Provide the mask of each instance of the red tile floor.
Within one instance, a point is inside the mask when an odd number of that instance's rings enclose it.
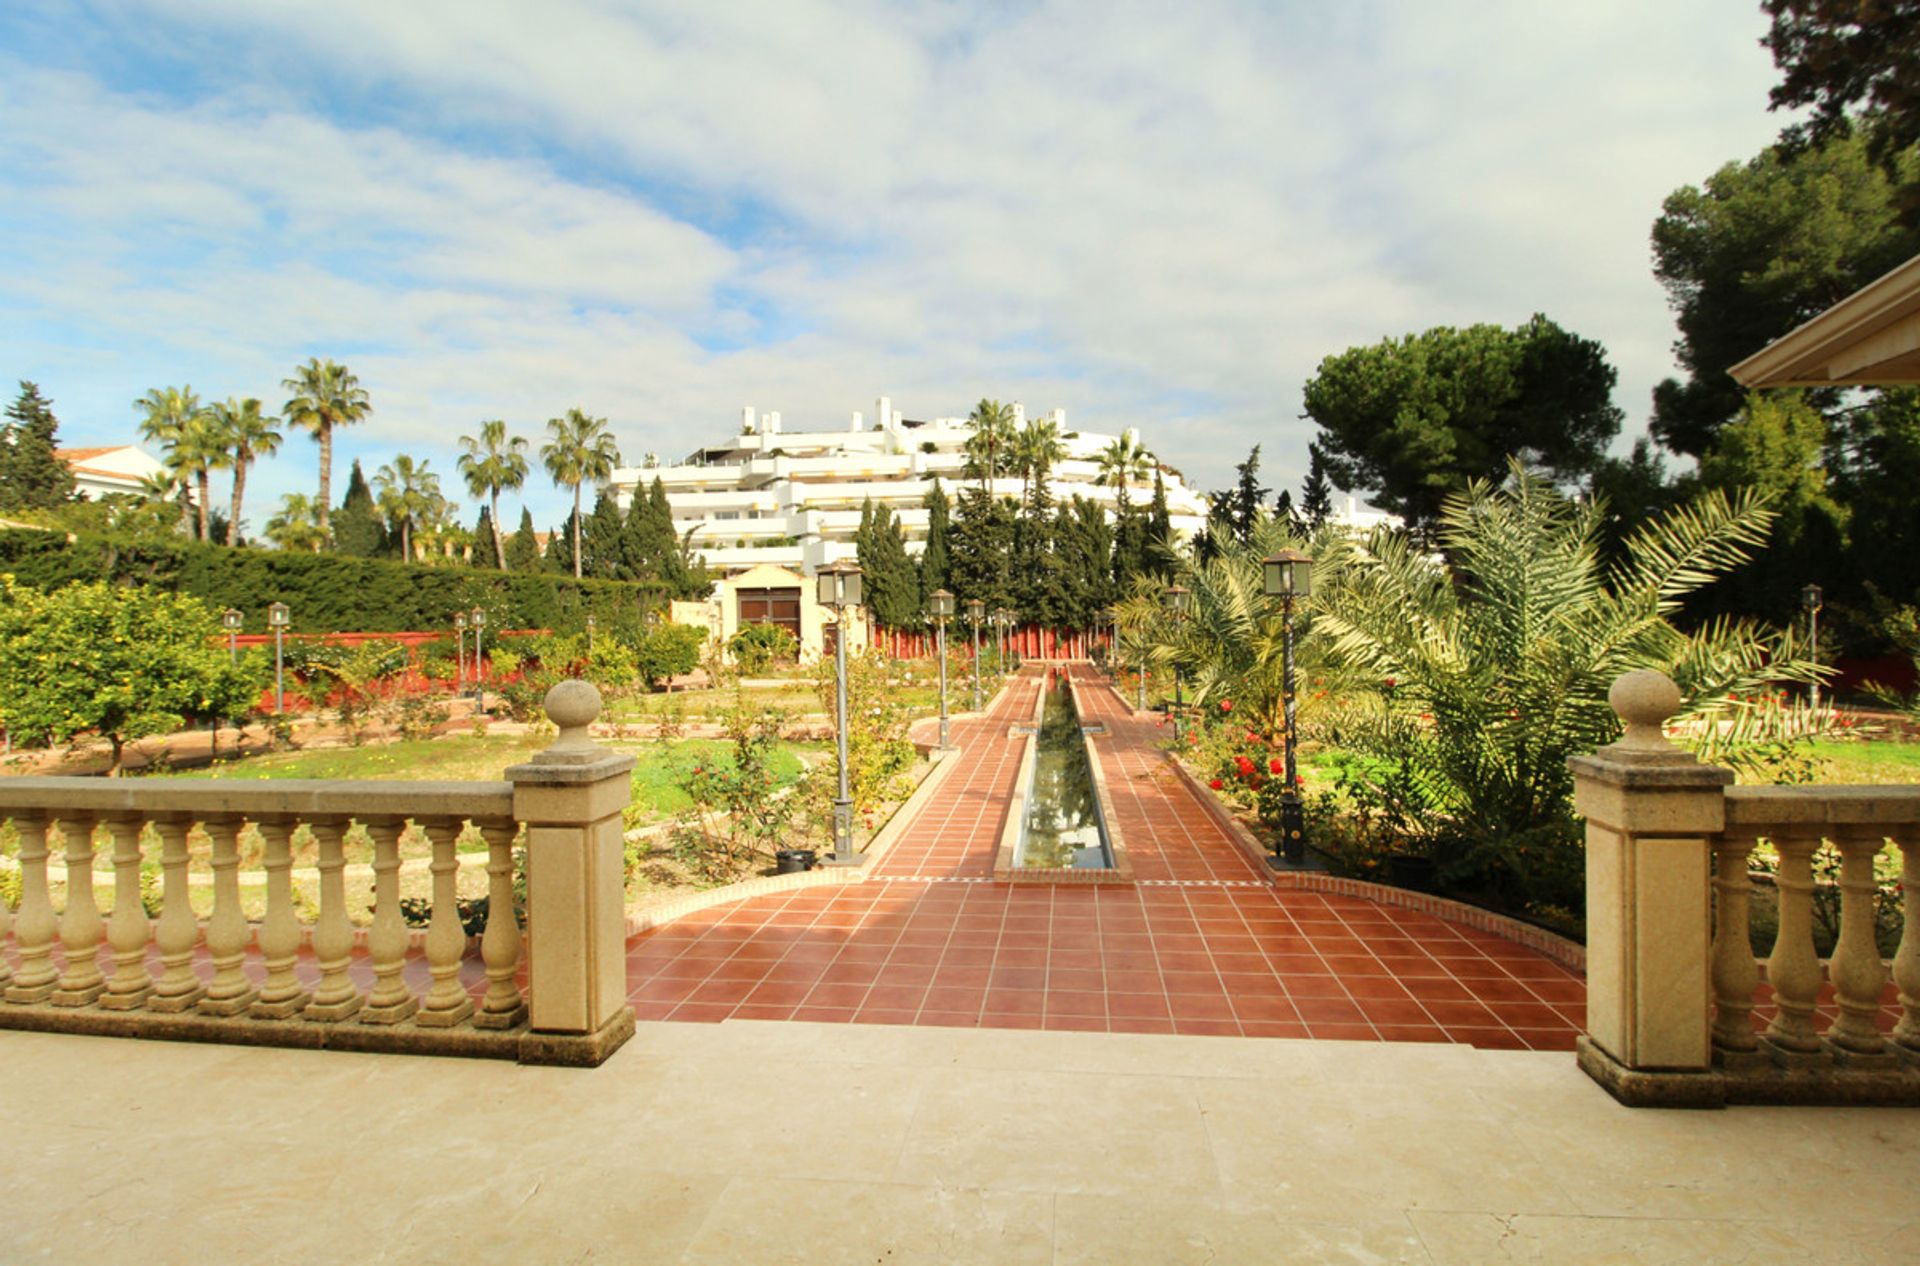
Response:
[[[628,947],[629,994],[640,1018],[697,1021],[741,1018],[1417,1041],[1460,1041],[1484,1047],[1571,1049],[1584,1010],[1583,980],[1535,951],[1437,918],[1359,899],[1274,888],[1165,764],[1154,723],[1139,720],[1083,666],[1075,667],[1084,717],[1109,727],[1097,740],[1137,881],[1088,887],[992,883],[992,854],[1012,789],[1018,745],[1009,727],[1030,717],[1041,675],[1031,668],[978,717],[954,722],[957,767],[866,884],[804,890],[716,907],[643,935]]]

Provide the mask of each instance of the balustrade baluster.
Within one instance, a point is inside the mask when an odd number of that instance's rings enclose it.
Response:
[[[1777,1010],[1764,1038],[1776,1056],[1788,1062],[1805,1062],[1803,1058],[1822,1051],[1813,1021],[1822,974],[1813,939],[1811,857],[1821,843],[1819,836],[1781,833],[1772,836],[1779,858],[1776,882],[1779,910],[1779,929],[1768,963],[1768,977]]]
[[[184,819],[160,818],[151,823],[160,838],[163,875],[162,909],[154,933],[163,972],[147,1005],[150,1010],[168,1013],[185,1011],[195,1006],[207,990],[193,967],[194,951],[199,938],[199,927],[192,907],[187,839],[191,821]]]
[[[414,1015],[420,1005],[402,976],[410,936],[399,906],[400,862],[398,842],[404,823],[388,818],[363,824],[374,844],[375,911],[367,942],[376,982],[359,1019],[364,1023],[395,1024]]]
[[[109,1010],[131,1010],[146,1004],[155,986],[145,960],[151,926],[143,905],[140,888],[142,855],[140,837],[145,820],[138,816],[115,814],[106,821],[114,842],[114,906],[106,927],[115,967],[99,1005]]]
[[[67,900],[58,926],[67,964],[51,997],[53,1005],[66,1007],[83,1006],[94,1002],[107,988],[96,958],[104,927],[94,893],[92,867],[94,855],[92,818],[87,817],[63,821],[61,830],[66,842]]]
[[[301,926],[294,909],[291,881],[292,858],[290,842],[295,823],[282,819],[268,819],[254,823],[263,840],[263,863],[267,877],[267,910],[258,935],[267,976],[248,1014],[256,1018],[283,1019],[300,1012],[313,997],[295,974]]]
[[[1758,840],[1754,834],[1728,832],[1714,842],[1714,925],[1711,952],[1711,973],[1715,1007],[1712,1036],[1716,1052],[1741,1054],[1756,1051],[1758,1043],[1751,1019],[1759,974],[1751,942],[1749,857]]]
[[[431,845],[432,909],[425,947],[432,982],[418,1012],[418,1024],[442,1028],[462,1023],[474,1013],[474,1005],[458,977],[467,939],[458,907],[457,882],[459,863],[456,844],[463,826],[458,820],[420,824]]]
[[[1902,859],[1901,885],[1903,896],[1903,932],[1893,962],[1892,975],[1898,989],[1901,1015],[1891,1035],[1900,1049],[1914,1059],[1920,1060],[1920,890],[1920,830],[1912,822],[1899,827],[1899,834],[1895,842]]]
[[[321,897],[321,911],[312,936],[312,946],[322,976],[311,1000],[301,1013],[305,1019],[320,1022],[340,1021],[360,1011],[365,1000],[348,973],[354,934],[345,903],[343,838],[346,824],[333,820],[324,820],[308,824],[317,844]]]
[[[514,904],[512,842],[516,831],[510,822],[480,827],[489,847],[489,882],[488,921],[482,937],[482,955],[489,984],[475,1026],[482,1028],[510,1028],[525,1021],[528,1007],[516,981],[521,951],[521,931]]]
[[[15,816],[13,820],[18,834],[22,889],[19,910],[15,925],[15,937],[20,956],[19,966],[5,992],[6,1001],[27,1004],[44,1002],[51,996],[59,977],[50,957],[58,922],[51,902],[47,873],[48,851],[48,819],[37,816]]]
[[[1835,841],[1841,856],[1841,928],[1829,966],[1829,976],[1835,987],[1837,1015],[1827,1034],[1828,1043],[1840,1053],[1875,1056],[1884,1052],[1885,1042],[1877,1027],[1877,1015],[1887,976],[1876,942],[1874,860],[1886,841],[1878,829],[1869,827],[1843,830]]]
[[[214,972],[205,996],[197,1004],[201,1013],[223,1016],[237,1015],[248,1010],[258,995],[243,967],[248,936],[247,922],[241,904],[238,881],[238,843],[245,824],[238,817],[204,823],[211,840],[211,864],[214,874],[214,908],[206,928],[205,938]]]

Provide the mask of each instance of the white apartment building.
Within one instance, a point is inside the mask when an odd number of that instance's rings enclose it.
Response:
[[[854,538],[866,499],[888,507],[902,523],[910,554],[924,550],[928,520],[922,501],[937,479],[953,498],[967,485],[964,448],[971,431],[965,418],[908,419],[881,396],[871,423],[857,411],[846,426],[827,430],[785,430],[780,413],[742,407],[739,433],[698,449],[677,465],[648,464],[616,471],[609,482],[625,508],[637,487],[661,479],[678,533],[690,540],[718,579],[768,564],[808,575],[823,565],[855,558]],[[1068,429],[1063,408],[1051,413],[1067,455],[1053,466],[1047,483],[1056,502],[1082,495],[1114,513],[1118,490],[1099,483],[1098,455],[1116,436]],[[1172,527],[1188,535],[1205,523],[1206,501],[1171,470],[1161,466]],[[1152,479],[1129,486],[1129,499],[1144,509],[1152,497]],[[1021,480],[1004,476],[991,484],[995,495],[1020,496]],[[1025,423],[1024,407],[1014,404],[1016,430]]]

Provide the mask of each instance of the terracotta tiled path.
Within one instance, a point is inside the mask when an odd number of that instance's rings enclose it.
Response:
[[[717,907],[646,934],[628,948],[629,991],[641,1019],[715,1021],[731,1018],[1455,1042],[1485,1047],[1571,1049],[1585,1002],[1580,978],[1530,949],[1437,918],[1348,897],[1275,888],[1164,763],[1154,723],[1138,721],[1081,667],[1083,711],[1109,728],[1097,743],[1137,881],[1088,887],[993,883],[990,864],[1014,778],[1018,747],[1008,727],[1031,716],[1041,679],[1034,669],[1004,692],[986,715],[953,724],[960,762],[867,884],[809,889]]]

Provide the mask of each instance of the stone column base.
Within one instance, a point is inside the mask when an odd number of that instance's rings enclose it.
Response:
[[[1621,1103],[1634,1107],[1715,1108],[1732,1105],[1920,1107],[1920,1067],[1890,1065],[1873,1068],[1783,1068],[1767,1063],[1756,1066],[1746,1060],[1741,1068],[1716,1068],[1704,1071],[1656,1071],[1629,1069],[1583,1034],[1577,1042],[1578,1067]]]

